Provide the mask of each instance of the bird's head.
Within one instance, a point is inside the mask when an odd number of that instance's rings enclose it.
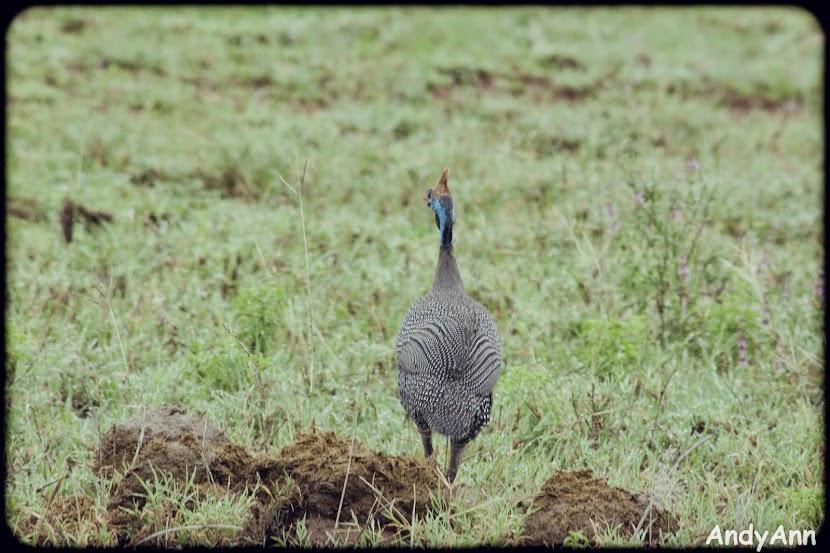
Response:
[[[452,247],[452,226],[454,222],[453,199],[447,184],[449,170],[445,167],[440,178],[435,187],[428,189],[424,197],[427,207],[434,211],[436,225],[440,231],[441,243],[441,248]]]

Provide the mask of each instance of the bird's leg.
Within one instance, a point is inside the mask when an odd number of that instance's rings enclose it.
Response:
[[[451,452],[448,469],[447,468],[446,477],[449,483],[452,484],[457,473],[458,468],[462,452],[469,440],[464,440],[460,441],[451,441]]]
[[[428,426],[424,425],[419,425],[419,430],[421,435],[425,453],[425,457],[428,458],[433,454],[432,437],[432,431]]]

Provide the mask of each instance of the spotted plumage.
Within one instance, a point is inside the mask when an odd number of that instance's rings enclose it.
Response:
[[[396,340],[399,396],[403,407],[416,423],[422,436],[426,456],[432,453],[431,435],[433,431],[451,438],[452,448],[447,477],[451,482],[456,474],[462,450],[489,421],[492,405],[492,393],[502,366],[498,334],[494,321],[486,308],[466,294],[454,255],[452,232],[454,218],[452,198],[447,184],[448,170],[444,169],[437,186],[426,193],[426,204],[435,212],[435,221],[440,233],[440,250],[432,287],[428,294],[412,304],[401,323]]]

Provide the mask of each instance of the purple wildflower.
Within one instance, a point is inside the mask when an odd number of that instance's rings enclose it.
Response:
[[[679,263],[677,273],[683,279],[684,283],[688,284],[690,279],[690,273],[686,258],[685,256],[681,255],[679,258]]]
[[[634,196],[635,205],[640,206],[642,205],[644,201],[644,197],[642,192],[638,191],[637,191]]]
[[[824,259],[822,255],[822,257],[819,272],[813,287],[814,294],[815,294],[817,303],[819,307],[824,307],[825,278],[824,265]]]
[[[737,345],[738,343],[739,357],[739,365],[748,365],[747,354],[747,346],[746,341],[744,337],[744,331],[741,325],[737,330],[738,336]]]
[[[693,157],[690,157],[686,159],[686,164],[687,168],[693,171],[699,170],[701,166],[699,162]]]

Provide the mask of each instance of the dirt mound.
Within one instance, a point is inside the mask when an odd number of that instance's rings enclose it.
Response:
[[[101,438],[94,471],[102,477],[112,477],[115,472],[122,472],[127,463],[127,473],[142,473],[151,466],[170,472],[178,479],[193,476],[196,483],[215,481],[218,476],[224,483],[240,474],[250,462],[250,456],[240,448],[233,446],[225,434],[207,421],[187,414],[179,408],[167,406],[148,412],[144,415],[113,427]],[[228,455],[230,448],[239,455]]]
[[[387,540],[395,535],[394,531],[400,522],[410,521],[412,516],[422,517],[431,505],[431,492],[439,488],[440,480],[434,467],[422,459],[392,456],[367,449],[356,441],[351,449],[351,439],[328,432],[300,434],[294,442],[283,449],[277,456],[256,461],[254,470],[263,482],[283,483],[285,474],[294,482],[286,501],[287,505],[281,509],[282,517],[281,526],[291,534],[303,518],[312,544],[322,544],[327,541],[326,532],[334,533],[339,511],[339,528],[346,528],[337,535],[344,543],[357,544],[368,526],[374,520],[384,527],[383,537]],[[269,528],[265,533],[274,534],[280,528]],[[353,522],[357,522],[362,531],[355,528]]]
[[[90,210],[78,203],[74,203],[70,200],[66,199],[59,214],[59,218],[66,243],[72,242],[73,232],[73,226],[76,218],[81,218],[86,226],[95,225],[100,225],[105,222],[113,222],[113,216],[107,212]]]
[[[225,434],[209,423],[174,407],[163,407],[111,428],[102,438],[95,465],[96,473],[105,478],[115,477],[107,508],[109,526],[115,530],[119,543],[135,543],[151,531],[136,514],[145,503],[146,485],[166,476],[181,482],[191,481],[201,497],[209,487],[226,488],[232,493],[256,489],[256,500],[242,532],[226,545],[272,543],[271,537],[292,541],[301,534],[306,544],[323,545],[329,541],[329,533],[340,543],[358,544],[372,528],[378,529],[384,542],[394,538],[413,516],[423,516],[431,504],[430,492],[439,488],[440,480],[434,467],[423,459],[390,456],[364,448],[361,444],[328,432],[301,434],[278,454],[253,458],[243,449],[231,443]],[[297,532],[301,521],[306,531]]]
[[[607,486],[607,479],[594,479],[591,471],[586,469],[574,472],[558,472],[547,480],[531,506],[532,513],[528,518],[520,541],[522,545],[560,546],[574,532],[581,532],[591,543],[595,543],[597,533],[607,528],[619,527],[622,536],[632,536],[638,525],[644,531],[647,542],[653,543],[659,538],[660,534],[677,531],[677,522],[643,494]]]
[[[70,512],[94,527],[112,529],[119,545],[164,545],[166,541],[151,535],[159,530],[159,522],[176,513],[144,513],[148,488],[161,479],[191,486],[187,508],[209,494],[252,492],[254,500],[241,531],[222,534],[214,545],[359,545],[409,543],[408,530],[412,517],[422,518],[429,510],[447,507],[435,498],[442,496],[442,484],[434,463],[420,458],[390,456],[364,447],[358,442],[326,431],[300,434],[277,454],[252,457],[213,425],[174,407],[163,407],[113,427],[102,437],[94,469],[101,478],[113,479],[107,505],[107,515],[104,521],[89,498],[50,502],[46,516],[72,530],[74,522],[65,519]],[[630,536],[639,524],[651,544],[664,532],[676,530],[676,522],[643,495],[607,486],[606,480],[593,478],[589,470],[557,473],[547,481],[535,499],[518,545],[562,545],[571,532],[580,532],[592,542],[605,527],[619,527],[623,536]],[[38,533],[38,519],[32,518],[29,525]]]
[[[110,493],[107,509],[109,523],[121,542],[140,533],[139,526],[144,524],[124,509],[141,508],[146,502],[145,483],[152,483],[166,474],[179,482],[192,482],[202,493],[204,486],[213,485],[239,487],[249,470],[251,458],[245,450],[231,443],[225,434],[207,421],[187,414],[181,409],[167,406],[156,409],[134,419],[112,427],[101,439],[94,469],[99,476],[107,478],[120,474],[122,478],[115,483]]]

